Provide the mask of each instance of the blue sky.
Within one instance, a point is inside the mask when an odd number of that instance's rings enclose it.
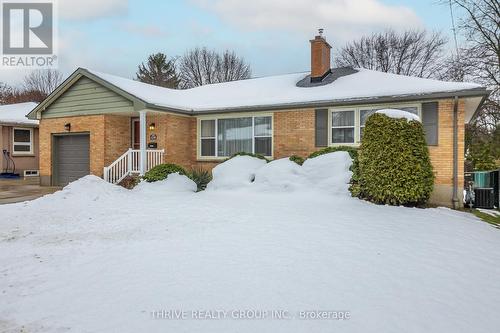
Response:
[[[59,0],[59,69],[66,75],[80,66],[132,78],[139,63],[145,60],[149,54],[160,51],[172,56],[181,56],[187,49],[199,46],[205,46],[219,50],[232,49],[245,58],[251,65],[254,76],[259,76],[304,71],[309,67],[309,40],[319,27],[324,27],[326,36],[335,49],[347,41],[371,32],[391,27],[397,30],[412,28],[423,28],[440,31],[451,36],[451,26],[449,8],[435,0],[279,0],[170,0],[166,1],[112,0]],[[25,72],[21,70],[2,70],[0,80],[12,83],[20,81]]]

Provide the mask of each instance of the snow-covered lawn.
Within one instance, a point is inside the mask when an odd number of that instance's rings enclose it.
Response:
[[[96,177],[89,176],[52,195],[27,203],[0,206],[0,332],[373,332],[496,332],[500,326],[500,231],[470,215],[442,208],[424,209],[378,206],[349,197],[345,183],[349,176],[342,153],[333,153],[299,167],[282,160],[266,165],[240,157],[216,172],[218,179],[204,192],[194,193],[192,183],[182,176],[172,175],[165,182],[142,184],[132,191],[105,183]],[[300,318],[302,311],[350,312],[347,320]],[[247,171],[256,169],[253,184],[243,182]],[[251,320],[239,319],[244,315],[257,315],[265,318]],[[285,319],[274,318],[272,310],[281,312]],[[166,319],[171,314],[185,319]]]

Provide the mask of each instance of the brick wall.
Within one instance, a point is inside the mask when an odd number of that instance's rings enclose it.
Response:
[[[192,167],[196,160],[196,118],[188,116],[177,115],[164,113],[151,113],[147,115],[147,122],[148,126],[147,133],[147,142],[150,142],[150,136],[153,132],[157,137],[158,149],[165,149],[165,162],[178,164],[188,169]],[[150,123],[155,123],[155,130],[153,131],[148,128]]]
[[[450,205],[452,196],[453,174],[453,111],[454,99],[439,100],[439,113],[438,146],[429,146],[430,155],[434,170],[435,178],[435,189],[431,198],[431,202],[442,205]],[[464,123],[465,111],[465,100],[459,100],[458,111],[458,188],[459,193],[463,187],[464,179],[464,157],[465,153],[464,143],[465,127]]]
[[[125,152],[130,146],[130,132],[131,128],[130,121],[130,117],[109,115],[94,115],[92,116],[81,116],[60,118],[42,119],[40,122],[39,138],[40,146],[40,168],[41,182],[45,185],[50,185],[52,173],[52,134],[68,133],[63,126],[67,123],[71,123],[71,133],[86,132],[90,133],[90,173],[102,177],[104,166],[108,165]]]
[[[108,166],[131,147],[131,118],[125,116],[105,115],[105,128],[104,143],[105,147],[104,166]]]
[[[298,155],[302,157],[306,157],[311,153],[319,149],[315,147],[315,113],[314,109],[298,109],[300,110],[288,111],[280,111],[274,113],[274,158],[280,158],[294,155]]]
[[[63,126],[67,123],[71,123],[71,133],[86,132],[90,132],[90,172],[95,175],[102,176],[105,159],[105,115],[95,115],[93,116],[83,116],[59,118],[42,119],[39,126],[40,158],[40,173],[42,185],[51,185],[52,167],[52,134],[68,133]]]
[[[194,166],[196,159],[196,118],[169,114],[165,118],[165,124],[166,128],[165,133],[165,146],[166,152],[165,157],[168,162],[178,164],[188,169]]]

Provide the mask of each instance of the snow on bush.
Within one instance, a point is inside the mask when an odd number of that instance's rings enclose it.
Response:
[[[191,193],[197,191],[197,186],[195,182],[184,175],[177,173],[170,173],[166,179],[154,182],[143,181],[136,186],[132,191],[138,193],[150,195],[158,195],[160,196],[165,193],[172,192],[178,193],[181,192],[186,192]]]
[[[348,188],[352,173],[349,169],[352,163],[352,160],[348,152],[344,151],[338,151],[321,155],[314,158],[310,158],[305,161],[302,167],[303,172],[309,181],[317,188],[325,190],[331,193],[348,193]]]
[[[249,156],[236,156],[216,166],[212,171],[213,180],[208,184],[207,189],[211,190],[218,189],[236,189],[250,185],[254,180],[256,171],[261,167],[267,163],[265,160]]]
[[[288,192],[300,190],[312,190],[316,189],[325,190],[331,193],[348,193],[348,188],[352,173],[349,169],[352,163],[349,153],[344,151],[332,152],[305,161],[302,167],[288,158],[275,160],[266,164],[263,160],[247,156],[237,156],[219,165],[213,169],[213,180],[208,185],[207,189],[233,189],[244,188],[268,191]]]
[[[419,116],[409,112],[397,109],[384,109],[376,111],[376,113],[383,114],[391,118],[398,119],[407,119],[408,121],[412,120],[421,122],[420,121],[420,117]]]
[[[260,167],[256,172],[254,185],[259,187],[264,190],[293,191],[304,186],[307,180],[305,177],[301,166],[287,158],[283,158],[281,159],[275,160]]]

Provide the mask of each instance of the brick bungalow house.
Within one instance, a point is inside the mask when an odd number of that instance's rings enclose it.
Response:
[[[25,176],[36,176],[38,173],[39,156],[38,133],[38,120],[31,120],[25,117],[38,104],[30,102],[5,105],[0,105],[0,173],[10,173],[14,172],[22,177]]]
[[[435,189],[431,199],[434,204],[460,206],[459,194],[463,188],[464,150],[464,125],[470,121],[489,91],[477,84],[448,82],[397,75],[357,68],[330,68],[330,46],[323,36],[316,36],[311,42],[311,70],[307,72],[265,77],[210,85],[184,90],[168,89],[86,69],[79,68],[59,87],[30,113],[31,118],[40,120],[40,161],[41,183],[45,185],[61,185],[89,173],[101,176],[111,182],[117,182],[130,172],[143,173],[152,166],[165,161],[179,164],[188,168],[197,166],[210,168],[229,156],[240,151],[259,153],[275,159],[293,155],[305,156],[328,145],[359,145],[367,117],[378,109],[391,107],[408,111],[421,116],[436,176]]]

